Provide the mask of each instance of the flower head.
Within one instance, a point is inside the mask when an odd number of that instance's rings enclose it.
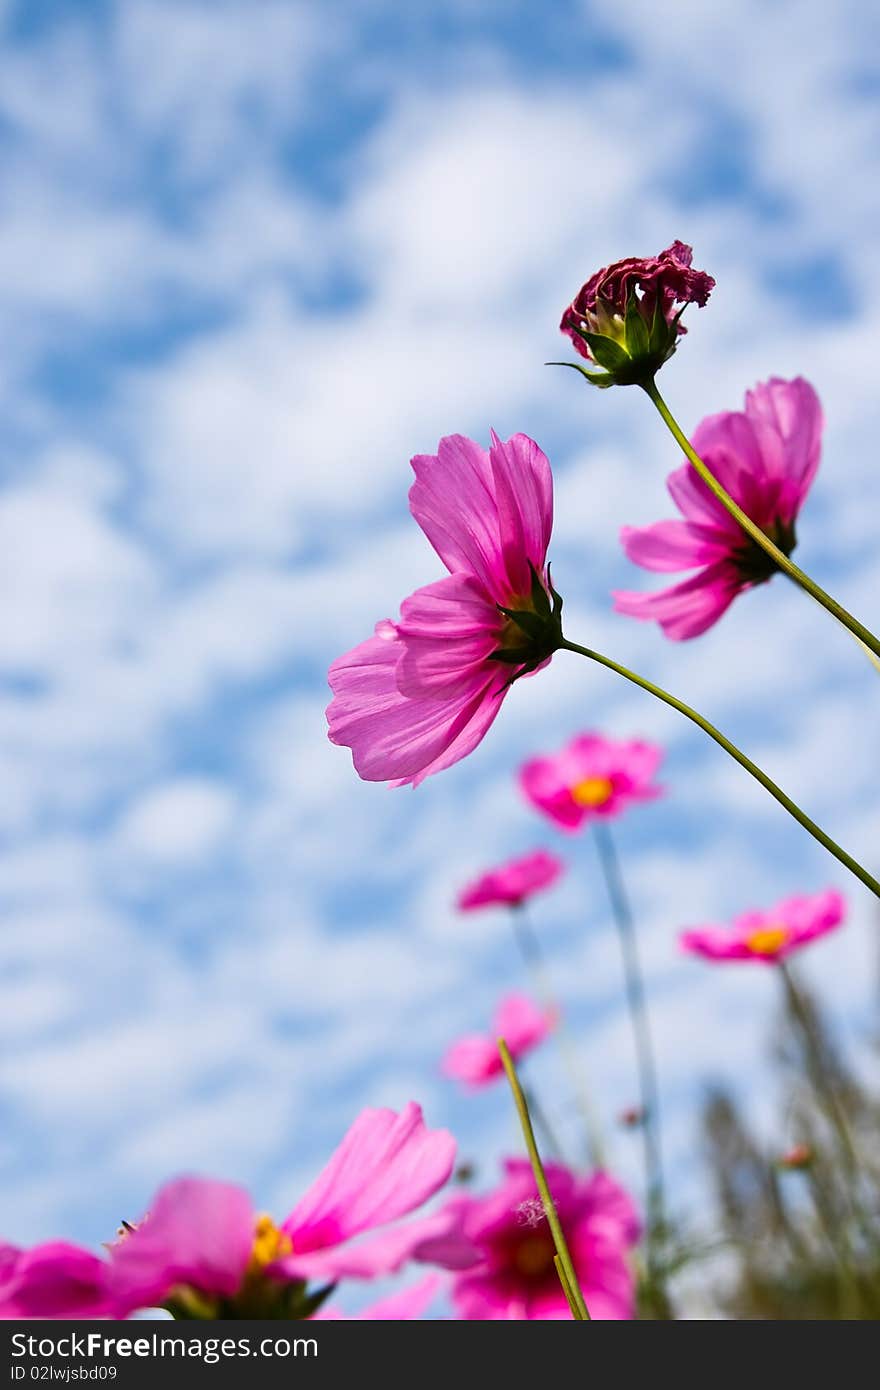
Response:
[[[254,1210],[248,1194],[237,1185],[186,1176],[161,1187],[143,1220],[127,1228],[105,1261],[76,1247],[55,1243],[4,1256],[0,1247],[0,1317],[126,1317],[140,1308],[164,1306],[177,1315],[192,1318],[253,1317],[307,1317],[316,1303],[305,1288],[311,1278],[327,1283],[345,1277],[368,1278],[394,1271],[410,1258],[460,1268],[474,1257],[451,1218],[443,1213],[380,1231],[361,1241],[352,1240],[409,1214],[443,1185],[452,1171],[456,1144],[447,1132],[427,1130],[419,1107],[412,1102],[400,1111],[363,1110],[316,1181],[281,1226]]]
[[[489,1035],[476,1034],[463,1037],[450,1047],[444,1057],[442,1067],[444,1074],[474,1089],[490,1083],[504,1074],[497,1043],[499,1037],[504,1037],[513,1060],[519,1060],[545,1039],[553,1024],[553,1016],[545,1009],[539,1009],[525,994],[513,993],[505,998],[496,1010]]]
[[[692,248],[678,241],[654,258],[629,257],[599,271],[584,284],[561,318],[560,330],[570,338],[580,355],[604,370],[583,373],[595,385],[605,387],[615,384],[646,384],[675,350],[678,337],[686,331],[680,317],[689,302],[704,307],[716,282],[710,275],[692,268]]]
[[[454,1277],[452,1299],[461,1320],[548,1320],[569,1318],[570,1312],[553,1263],[554,1246],[530,1165],[525,1159],[506,1160],[502,1184],[486,1197],[463,1196],[455,1199],[464,1231],[481,1255],[480,1263]],[[560,1164],[546,1164],[546,1175],[587,1306],[593,1320],[628,1319],[634,1315],[634,1279],[627,1254],[640,1235],[635,1208],[625,1191],[607,1174],[598,1172],[584,1179]]]
[[[527,799],[561,828],[574,832],[593,819],[609,819],[619,815],[634,803],[653,799],[662,794],[662,788],[652,781],[663,756],[663,749],[641,740],[616,741],[594,733],[578,735],[557,754],[533,758],[520,768],[519,783]]]
[[[692,929],[681,934],[680,943],[685,951],[713,960],[757,960],[767,964],[775,964],[813,940],[835,929],[844,921],[846,907],[844,897],[834,889],[813,895],[799,895],[788,898],[768,911],[751,911],[736,918],[729,928],[710,926]]]
[[[535,894],[554,885],[565,870],[563,861],[549,851],[539,850],[517,858],[486,872],[462,890],[457,899],[458,910],[469,911],[489,906],[519,907]]]
[[[697,636],[716,623],[739,593],[773,577],[775,564],[727,512],[688,462],[670,475],[666,485],[684,520],[661,521],[645,527],[623,527],[620,538],[628,557],[645,569],[664,572],[694,569],[692,577],[656,593],[615,592],[615,611],[637,618],[658,621],[668,638],[679,641]],[[692,438],[694,448],[729,494],[787,557],[796,546],[795,523],[819,465],[823,422],[822,409],[814,389],[802,378],[786,381],[774,378],[746,393],[744,412],[724,412],[702,421]]]
[[[442,439],[437,454],[412,459],[416,480],[410,491],[410,509],[450,574],[403,601],[398,622],[381,621],[374,636],[331,664],[329,678],[334,697],[327,710],[330,741],[350,747],[357,772],[364,780],[416,785],[470,753],[484,737],[513,681],[545,664],[559,644],[561,601],[551,588],[546,559],[552,524],[552,478],[547,458],[533,441],[520,434],[503,443],[493,432],[489,452],[460,435]]]

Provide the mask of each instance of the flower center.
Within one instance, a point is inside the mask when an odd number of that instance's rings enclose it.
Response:
[[[266,1214],[261,1214],[256,1217],[254,1242],[251,1254],[250,1271],[257,1272],[281,1258],[293,1252],[293,1242],[289,1236],[277,1228],[271,1218]]]
[[[553,1243],[541,1235],[533,1235],[527,1237],[518,1244],[514,1256],[514,1261],[517,1271],[524,1276],[534,1278],[545,1274],[552,1267],[554,1250]]]
[[[583,807],[600,807],[607,803],[613,794],[614,788],[612,783],[607,777],[587,777],[576,783],[571,789],[571,795],[576,804]]]
[[[755,930],[746,940],[746,944],[751,951],[758,955],[769,956],[776,955],[786,942],[788,938],[788,929],[783,925],[771,925]]]

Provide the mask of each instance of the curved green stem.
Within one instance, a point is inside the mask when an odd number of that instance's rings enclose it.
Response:
[[[710,491],[750,538],[756,544],[772,559],[775,565],[829,612],[873,653],[880,658],[880,640],[816,583],[787,556],[775,544],[729,495],[694,449],[675,419],[652,379],[643,387],[681,449]]]
[[[518,1113],[526,1146],[545,1214],[551,1231],[557,1258],[554,1262],[574,1318],[578,1320],[590,1320],[590,1315],[583,1296],[546,1176],[535,1138],[527,1103],[508,1048],[503,1038],[498,1038],[497,1045]]]
[[[665,690],[602,654],[562,638],[561,647],[586,657],[611,670],[676,710],[698,726],[761,784],[803,827],[880,899],[880,883],[828,835],[759,767],[707,720],[692,708]]]

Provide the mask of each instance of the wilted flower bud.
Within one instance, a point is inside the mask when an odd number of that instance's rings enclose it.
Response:
[[[598,373],[579,368],[591,383],[605,388],[614,384],[646,384],[675,350],[678,336],[686,331],[680,318],[688,302],[704,306],[716,282],[711,276],[691,268],[692,248],[677,241],[655,258],[627,258],[597,272],[583,286],[562,317],[560,327],[583,357],[604,370]]]

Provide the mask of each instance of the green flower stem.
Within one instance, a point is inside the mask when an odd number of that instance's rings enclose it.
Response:
[[[606,821],[596,820],[593,827],[596,847],[621,947],[627,1000],[636,1054],[641,1108],[647,1216],[647,1272],[650,1285],[661,1305],[666,1305],[663,1272],[657,1255],[666,1238],[667,1225],[660,1127],[660,1107],[656,1060],[651,1032],[635,924],[611,830]]]
[[[752,540],[772,559],[776,566],[820,604],[872,652],[880,658],[880,640],[817,584],[777,547],[771,539],[752,520],[726,491],[694,449],[667,406],[654,381],[650,380],[643,388],[653,403],[676,441],[707,487]]]
[[[613,660],[597,652],[562,638],[561,648],[586,657],[611,670],[676,710],[698,726],[761,784],[807,831],[866,886],[876,897],[880,898],[880,883],[829,836],[749,758],[707,720],[692,708],[663,689]]]
[[[502,1062],[513,1096],[518,1113],[526,1146],[546,1217],[551,1231],[558,1261],[557,1272],[561,1266],[560,1280],[575,1320],[591,1320],[572,1261],[537,1146],[526,1100],[509,1051],[503,1038],[498,1038],[497,1043]]]

